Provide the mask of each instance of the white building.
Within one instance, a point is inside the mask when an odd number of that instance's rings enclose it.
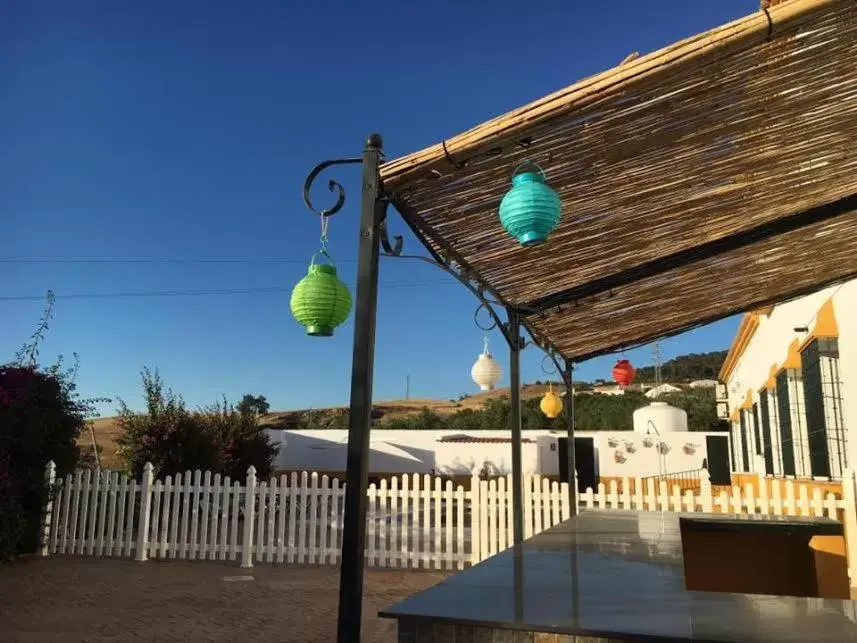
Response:
[[[695,380],[689,383],[689,387],[692,389],[711,388],[715,388],[719,382],[717,380],[703,379],[701,380]]]
[[[659,396],[664,394],[671,393],[681,392],[682,389],[673,385],[667,383],[663,383],[648,390],[643,394],[650,399],[655,399]]]
[[[722,467],[728,477],[727,433],[687,432],[685,426],[670,426],[667,417],[654,413],[654,429],[648,430],[648,424],[638,431],[576,431],[575,442],[578,477],[584,487],[614,478],[664,475],[701,469],[707,462],[711,463],[712,478],[716,472],[716,459],[723,453]],[[467,434],[448,430],[401,430],[375,429],[370,434],[369,473],[374,476],[408,473],[434,473],[453,476],[468,476],[484,470],[494,475],[511,474],[511,442],[508,429]],[[274,466],[280,471],[313,471],[336,474],[345,471],[348,434],[346,430],[269,430],[272,440],[283,444]],[[523,472],[557,476],[563,474],[567,445],[564,431],[537,430],[524,432],[521,448]],[[647,406],[637,412],[644,414],[659,411]]]
[[[786,303],[751,312],[744,316],[720,373],[720,379],[726,384],[731,432],[731,451],[732,471],[801,478],[840,479],[845,469],[857,461],[857,281],[853,280]]]

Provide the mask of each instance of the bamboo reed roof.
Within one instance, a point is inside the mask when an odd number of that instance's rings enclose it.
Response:
[[[398,210],[434,251],[457,263],[504,303],[523,310],[527,325],[545,342],[569,358],[579,360],[671,334],[730,315],[809,292],[824,285],[857,276],[857,2],[853,0],[787,0],[749,16],[603,72],[423,150],[383,164],[380,177]],[[544,246],[523,248],[502,229],[497,211],[515,166],[528,159],[540,164],[563,203],[562,221]]]

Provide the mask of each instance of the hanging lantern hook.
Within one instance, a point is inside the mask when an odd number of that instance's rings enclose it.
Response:
[[[545,354],[541,362],[541,369],[544,374],[549,375],[556,375],[559,371],[555,362],[550,354]],[[547,360],[551,360],[550,366],[552,365],[553,368],[549,370],[545,365]]]
[[[488,305],[483,301],[477,308],[474,314],[474,322],[479,329],[485,332],[488,332],[498,327],[498,323],[496,317],[493,313]],[[490,314],[492,318],[492,322],[490,326],[484,326],[480,323],[479,318],[479,312],[484,308]]]
[[[546,176],[545,172],[541,166],[534,161],[530,159],[526,159],[517,166],[514,170],[512,174],[513,177],[517,175],[521,169],[526,167],[530,167],[536,170],[541,175],[542,179],[546,180]]]
[[[327,168],[335,165],[356,164],[362,163],[363,159],[360,156],[355,158],[337,159],[325,161],[315,166],[305,180],[303,191],[303,199],[306,206],[310,211],[324,218],[334,215],[341,210],[344,205],[346,198],[345,191],[341,184],[331,179],[328,183],[328,189],[337,194],[336,202],[331,207],[318,210],[313,206],[310,196],[310,192],[312,184],[320,173]]]

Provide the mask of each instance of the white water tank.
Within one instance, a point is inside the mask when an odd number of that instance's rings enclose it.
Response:
[[[653,402],[648,405],[635,410],[633,414],[633,428],[635,432],[646,434],[661,435],[672,432],[687,432],[687,414],[684,410],[671,406],[664,402]]]

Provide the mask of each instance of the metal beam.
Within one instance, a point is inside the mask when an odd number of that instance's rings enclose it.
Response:
[[[570,516],[577,516],[577,492],[575,448],[574,406],[573,385],[573,364],[566,359],[564,364],[566,391],[565,417],[567,432],[567,459],[569,495],[568,499],[570,510]]]
[[[366,501],[369,455],[378,280],[379,248],[379,228],[386,215],[387,202],[380,198],[379,167],[382,154],[382,139],[375,133],[367,139],[363,154],[363,168],[360,231],[351,386],[341,567],[340,573],[337,640],[341,643],[359,643],[361,636],[361,625],[366,519]]]
[[[522,304],[521,309],[545,311],[558,306],[595,296],[694,263],[706,260],[756,243],[843,215],[857,209],[857,194],[792,215],[778,218],[773,221],[685,250],[680,251],[586,283]]]
[[[513,541],[514,545],[520,545],[524,540],[523,517],[523,485],[521,443],[522,439],[521,428],[521,391],[520,368],[520,351],[522,346],[520,330],[520,318],[518,312],[513,309],[508,309],[508,330],[510,354],[510,396],[511,400],[510,419],[512,457],[513,513]]]
[[[391,194],[391,201],[412,232],[426,249],[438,260],[439,254],[432,245],[432,241],[436,243],[447,257],[455,261],[460,267],[461,271],[466,273],[495,299],[508,309],[515,308],[525,314],[532,314],[536,310],[528,310],[511,304],[507,301],[473,268],[463,258],[442,236],[438,234],[401,198]],[[439,263],[445,263],[442,258]]]

